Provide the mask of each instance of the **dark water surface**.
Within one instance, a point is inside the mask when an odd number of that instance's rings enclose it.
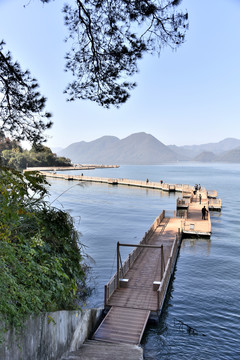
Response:
[[[196,239],[183,240],[182,245],[169,295],[164,307],[159,325],[149,325],[143,339],[145,359],[168,359],[172,360],[191,359],[206,360],[211,359],[240,359],[240,201],[239,189],[240,185],[240,165],[227,164],[206,164],[202,165],[190,164],[178,165],[148,166],[122,166],[117,169],[98,169],[91,171],[83,171],[84,175],[144,180],[157,181],[162,180],[168,183],[200,184],[210,190],[217,190],[219,196],[222,200],[222,213],[211,212],[212,228],[212,240]],[[56,207],[64,207],[75,219],[77,227],[81,233],[81,241],[86,247],[84,251],[93,258],[90,284],[96,288],[87,305],[93,307],[103,306],[104,286],[116,270],[116,241],[138,243],[155,219],[163,209],[172,211],[176,210],[176,199],[178,195],[170,194],[159,191],[123,186],[113,186],[105,184],[80,183],[51,179],[50,199]],[[123,258],[128,254],[128,248],[121,250]],[[190,327],[194,329],[194,333],[188,331]],[[73,174],[83,173],[77,171]]]

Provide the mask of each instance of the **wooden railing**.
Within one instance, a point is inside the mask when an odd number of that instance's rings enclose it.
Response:
[[[181,238],[182,236],[180,232],[176,235],[176,237],[172,246],[171,252],[167,262],[163,276],[159,287],[157,291],[158,297],[158,303],[157,308],[158,312],[162,308],[169,283],[172,273],[173,273],[178,253],[178,247],[180,246]]]
[[[134,263],[142,251],[144,249],[140,247],[136,247],[128,256],[120,268],[120,275],[124,278],[127,273]],[[105,286],[105,294],[104,298],[105,306],[107,306],[110,298],[114,291],[117,289],[118,285],[118,275],[116,272],[113,277],[110,280]],[[142,245],[147,244],[149,240],[153,234],[156,229],[160,224],[163,220],[165,216],[165,210],[163,210],[161,214],[157,217],[152,225],[148,231],[147,231],[142,239],[139,244]]]

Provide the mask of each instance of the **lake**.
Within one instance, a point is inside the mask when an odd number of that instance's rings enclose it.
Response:
[[[212,360],[240,359],[240,219],[240,197],[239,193],[240,175],[240,164],[210,164],[180,163],[175,165],[143,166],[124,166],[114,169],[99,169],[88,171],[76,171],[72,173],[100,177],[126,178],[140,180],[161,181],[174,184],[200,184],[208,190],[217,190],[219,196],[222,200],[222,212],[211,212],[212,228],[211,240],[201,239],[193,239],[183,240],[171,287],[158,325],[148,325],[143,338],[144,354],[145,359],[160,359],[179,360],[183,359]],[[176,208],[176,200],[179,195],[160,191],[123,186],[115,186],[104,184],[85,183],[55,179],[48,179],[51,185],[49,199],[52,204],[67,211],[74,217],[76,226],[81,234],[80,240],[84,245],[84,250],[90,258],[92,269],[88,283],[96,288],[85,306],[92,307],[102,307],[104,302],[104,287],[116,270],[116,245],[117,241],[138,243],[158,215],[165,209],[171,214]],[[129,250],[124,247],[121,251],[122,258],[126,257]]]

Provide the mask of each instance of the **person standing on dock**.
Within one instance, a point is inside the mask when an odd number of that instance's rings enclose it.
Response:
[[[205,217],[207,213],[208,215],[208,211],[205,206],[202,208],[202,219],[205,220]]]
[[[202,195],[200,193],[199,196],[199,203],[201,204]]]

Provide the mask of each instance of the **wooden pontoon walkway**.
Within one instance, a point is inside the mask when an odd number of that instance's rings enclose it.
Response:
[[[188,208],[188,200],[193,197],[194,187],[187,184],[170,184],[166,183],[145,181],[119,178],[113,178],[93,177],[81,175],[71,175],[61,174],[53,172],[42,170],[45,168],[27,168],[25,171],[38,171],[47,177],[53,178],[57,178],[66,180],[71,181],[75,180],[76,181],[86,182],[105,183],[111,185],[118,185],[139,187],[143,188],[154,189],[169,192],[181,192],[182,196],[182,200],[178,204],[180,208]],[[221,210],[221,200],[217,198],[217,191],[206,191],[204,188],[200,191],[198,191],[198,198],[201,193],[202,199],[208,198],[209,208],[212,210]],[[117,167],[114,165],[109,165],[108,167]],[[197,201],[196,196],[193,201]]]
[[[67,166],[58,166],[34,167],[27,167],[24,171],[24,172],[39,171],[65,171],[86,170],[93,170],[99,168],[117,168],[120,166],[118,165],[105,165],[87,164],[77,164],[79,165]]]
[[[170,278],[174,268],[180,244],[180,236],[176,238],[176,232],[177,226],[180,226],[181,220],[165,218],[163,212],[140,243],[144,247],[137,247],[129,256],[125,262],[109,283],[105,286],[105,307],[110,307],[110,311],[95,333],[93,339],[97,340],[113,342],[123,342],[135,344],[139,344],[140,342],[150,315],[157,317],[160,313],[164,300]],[[119,244],[120,247],[125,245]]]
[[[169,283],[174,270],[182,237],[187,236],[205,236],[210,237],[211,233],[211,227],[210,214],[206,215],[206,219],[202,219],[202,208],[204,205],[209,212],[208,202],[209,203],[207,191],[203,190],[192,193],[188,201],[188,206],[185,218],[167,218],[164,211],[156,220],[148,232],[133,252],[128,257],[122,266],[120,266],[120,252],[119,250],[121,246],[135,246],[130,244],[118,244],[117,259],[117,272],[105,287],[105,307],[111,309],[94,334],[93,340],[122,343],[140,344],[147,322],[150,316],[159,316],[161,312],[166,295]]]
[[[178,191],[182,193],[182,197],[177,199],[177,210],[182,209],[182,217],[167,217],[163,211],[142,239],[139,244],[117,244],[117,272],[105,287],[105,308],[109,311],[93,336],[93,340],[110,343],[117,343],[140,344],[149,317],[159,317],[163,306],[170,280],[174,270],[182,238],[186,236],[211,236],[211,230],[210,209],[221,209],[221,200],[217,198],[217,191],[196,190],[190,185],[175,185],[125,179],[94,178],[85,176],[75,176],[42,172],[45,176],[70,180],[103,182],[114,185],[124,185],[158,189],[165,191]],[[128,246],[134,248],[122,265],[120,252],[121,246]],[[204,205],[207,211],[206,219],[202,219],[202,209]]]
[[[193,188],[192,186],[184,184],[172,184],[157,182],[151,182],[147,180],[146,181],[136,180],[121,178],[114,178],[94,177],[82,175],[65,174],[61,174],[53,172],[43,170],[43,168],[34,168],[34,171],[38,171],[47,177],[57,178],[66,180],[70,181],[74,180],[78,181],[87,182],[104,183],[112,185],[120,185],[140,187],[144,188],[153,189],[170,192],[183,192],[187,194],[192,194]],[[30,171],[29,168],[24,171]]]

